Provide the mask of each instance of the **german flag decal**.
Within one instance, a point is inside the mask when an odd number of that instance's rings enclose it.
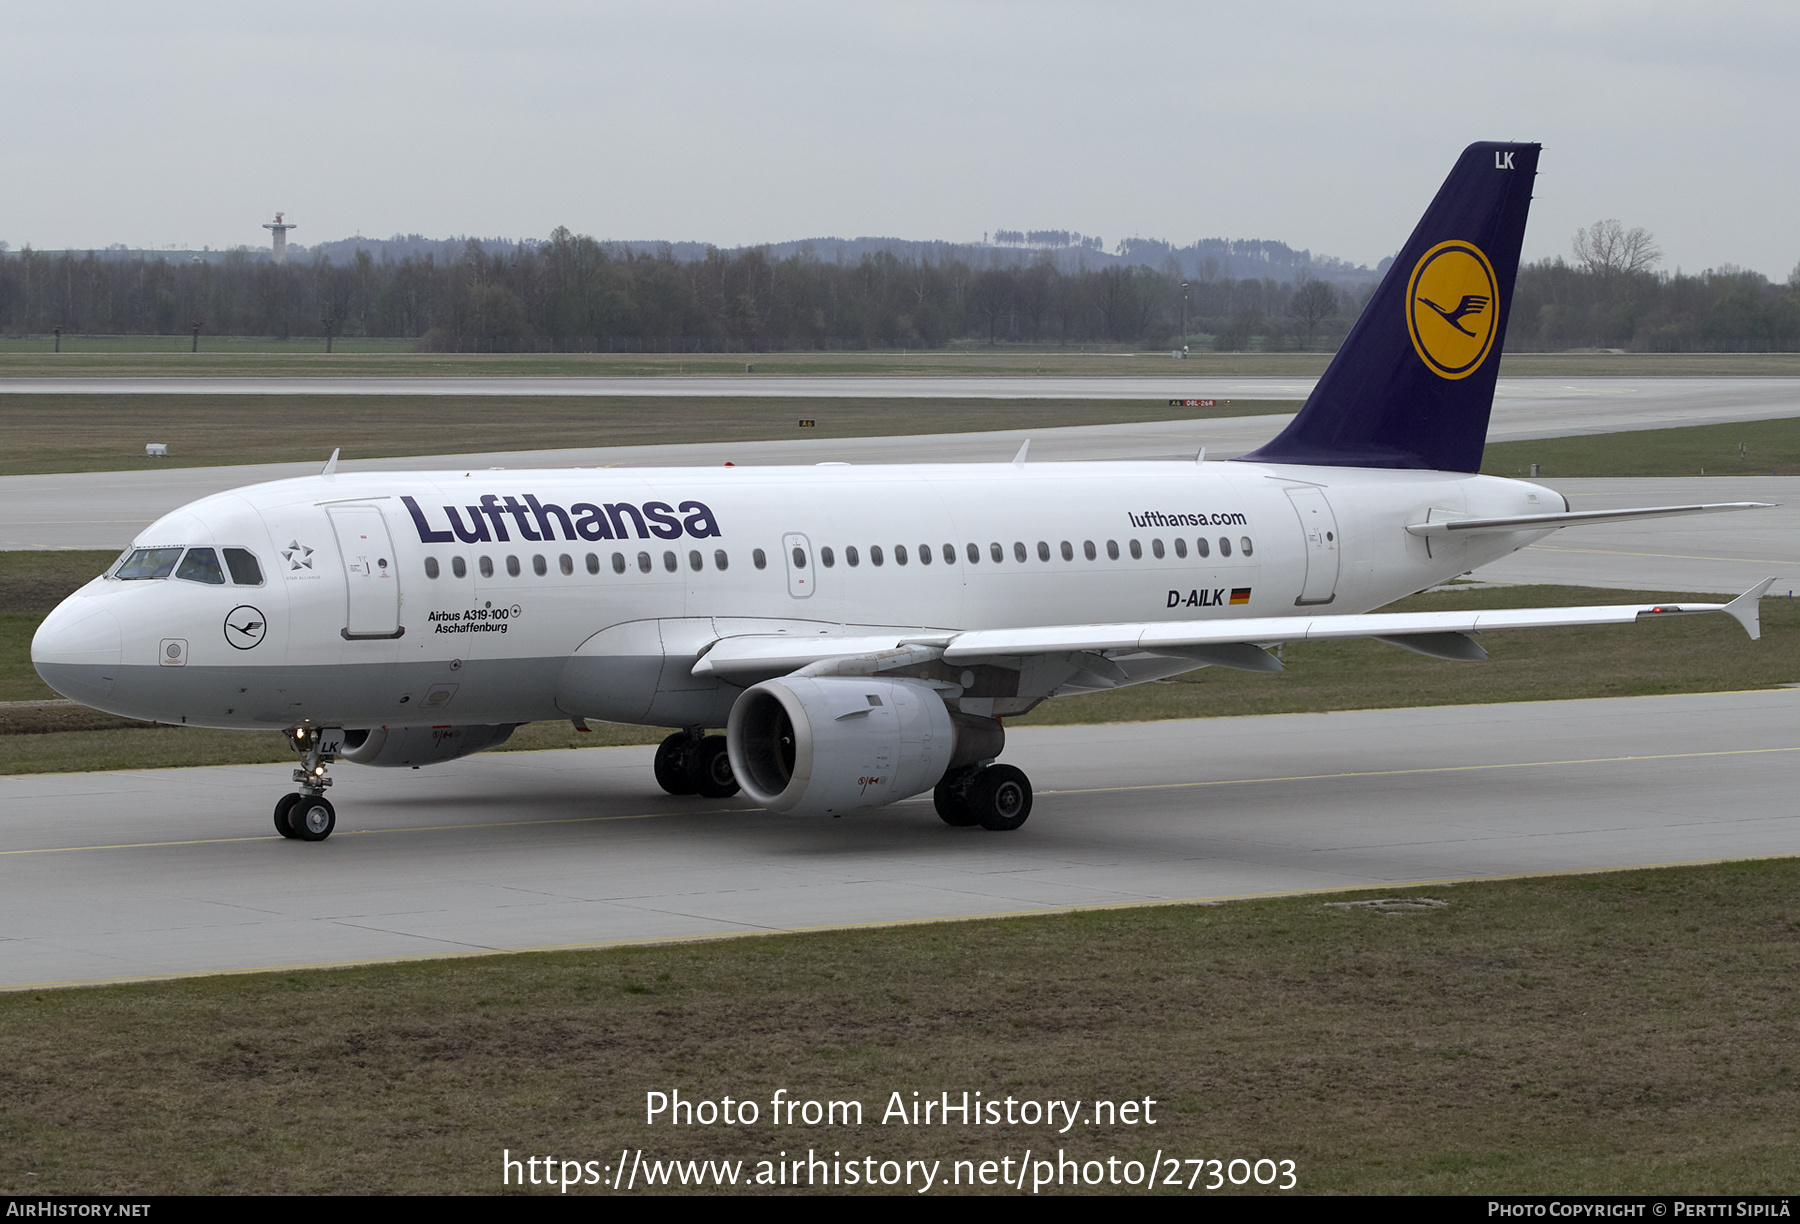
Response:
[[[1250,600],[1251,588],[1233,588],[1229,602],[1231,606],[1235,606],[1248,604]]]

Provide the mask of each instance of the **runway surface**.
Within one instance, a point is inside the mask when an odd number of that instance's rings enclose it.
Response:
[[[1794,734],[1800,691],[1772,692],[1301,715],[1013,731],[1005,758],[1029,772],[1039,793],[1030,823],[1011,835],[945,827],[923,800],[836,820],[777,816],[736,803],[669,799],[652,784],[648,748],[487,754],[414,772],[337,767],[339,832],[322,845],[281,841],[266,812],[286,786],[284,766],[0,778],[0,987],[735,934],[1190,899],[1209,899],[1800,853],[1800,745]]]
[[[1317,380],[1267,377],[1190,377],[1175,373],[1154,377],[1012,377],[862,376],[858,377],[741,375],[626,377],[505,377],[87,378],[0,378],[0,392],[21,394],[332,395],[631,397],[1112,399],[1227,398],[1272,399],[1305,398]],[[1741,420],[1800,415],[1800,379],[1786,378],[1502,378],[1496,389],[1496,405],[1529,406],[1574,426],[1558,432],[1591,432],[1585,421],[1623,413],[1635,419],[1665,423],[1685,419],[1698,406],[1713,420]]]

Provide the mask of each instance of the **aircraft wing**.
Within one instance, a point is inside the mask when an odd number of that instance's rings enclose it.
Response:
[[[1551,529],[1575,525],[1607,523],[1649,518],[1725,512],[1771,507],[1772,503],[1740,502],[1557,513],[1483,518],[1450,519],[1409,524],[1405,529],[1412,535],[1426,537],[1471,533],[1477,534]]]
[[[1174,656],[1244,670],[1280,671],[1280,663],[1259,647],[1291,641],[1374,638],[1433,656],[1470,660],[1485,657],[1485,652],[1465,635],[1484,631],[1625,623],[1668,616],[1723,612],[1737,620],[1753,640],[1760,637],[1758,602],[1774,580],[1770,577],[1726,604],[1692,602],[1415,613],[1384,613],[1026,627],[967,631],[892,632],[851,637],[820,636],[808,638],[761,634],[722,638],[699,659],[692,672],[744,683],[834,661],[861,663],[855,671],[886,671],[938,657],[948,664],[970,664],[999,659],[1046,655],[1144,653]]]

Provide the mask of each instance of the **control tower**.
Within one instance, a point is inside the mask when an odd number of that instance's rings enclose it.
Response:
[[[283,213],[278,211],[273,223],[263,223],[263,228],[271,230],[273,236],[272,259],[273,263],[280,265],[285,263],[287,242],[286,231],[296,228],[296,224],[283,222]]]

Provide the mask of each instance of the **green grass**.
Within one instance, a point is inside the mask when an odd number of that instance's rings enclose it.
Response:
[[[1287,669],[1277,676],[1212,669],[1106,693],[1052,700],[1008,725],[1018,727],[1318,711],[1643,695],[1765,688],[1800,682],[1800,603],[1773,597],[1762,602],[1763,639],[1751,643],[1733,620],[1720,616],[1675,618],[1632,625],[1537,630],[1483,635],[1488,661],[1476,665],[1431,659],[1373,641],[1295,643],[1282,650]],[[101,717],[88,729],[19,733],[68,724],[69,710],[0,710],[0,774],[59,772],[288,761],[291,755],[279,733],[144,726]],[[37,702],[56,698],[29,665],[29,642],[36,625],[52,606],[115,559],[111,552],[0,552],[0,652],[0,701]],[[1544,586],[1493,588],[1470,586],[1412,596],[1391,606],[1402,612],[1669,600],[1674,594]],[[521,728],[501,751],[656,743],[668,732],[663,729],[597,723],[585,734],[564,723],[538,723]]]
[[[889,928],[0,995],[0,1193],[496,1193],[503,1151],[615,1164],[622,1148],[653,1158],[775,1159],[777,1152],[951,1161],[1053,1156],[1292,1159],[1304,1194],[1784,1194],[1791,1191],[1799,1118],[1800,861],[1790,860]],[[1022,1100],[1154,1099],[1155,1126],[904,1127],[877,1123],[892,1091]],[[646,1093],[675,1090],[690,1099],[759,1101],[759,1125],[676,1128],[644,1124]],[[862,1101],[863,1126],[772,1128],[767,1104],[779,1088],[795,1098]],[[1447,904],[1408,909],[1341,903],[1420,896]]]
[[[1786,476],[1800,474],[1800,417],[1758,421],[1493,443],[1485,449],[1482,472],[1509,477],[1528,477],[1530,463],[1539,463],[1541,477]]]
[[[755,364],[755,377],[827,375],[942,376],[1055,376],[1312,377],[1322,372],[1332,357],[1326,353],[1195,353],[1177,362],[1164,350],[1136,350],[1119,346],[1086,347],[961,345],[937,350],[833,352],[803,351],[739,354],[665,353],[641,354],[437,354],[396,351],[405,341],[337,341],[338,353],[325,356],[322,341],[277,341],[255,338],[203,338],[199,354],[186,352],[189,337],[175,337],[175,352],[166,347],[170,338],[136,337],[103,338],[65,337],[63,353],[48,353],[46,340],[0,338],[0,377],[409,376],[653,376],[705,374],[743,378],[746,363]],[[1521,353],[1502,356],[1501,374],[1508,377],[1579,376],[1800,376],[1800,354],[1667,354]]]
[[[872,399],[760,398],[327,396],[16,395],[0,392],[0,431],[8,440],[0,459],[0,475],[305,461],[322,463],[335,445],[346,459],[558,448],[972,432],[1296,412],[1298,401],[1227,400],[1212,409],[1170,407],[1166,399],[1132,400]],[[168,458],[148,459],[143,448],[150,441],[168,444]]]

